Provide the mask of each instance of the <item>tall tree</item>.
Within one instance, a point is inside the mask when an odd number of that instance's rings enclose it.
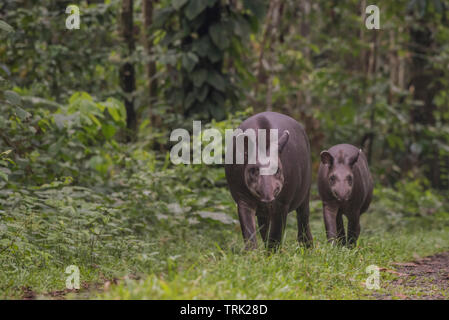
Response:
[[[420,102],[411,111],[411,119],[417,128],[415,140],[420,141],[425,141],[423,161],[427,168],[427,176],[434,188],[448,188],[448,183],[442,179],[442,172],[447,164],[447,159],[440,158],[439,146],[435,143],[437,139],[433,139],[433,134],[429,128],[434,127],[436,123],[435,114],[437,107],[435,103],[435,98],[442,88],[441,84],[438,79],[442,76],[441,71],[432,67],[431,58],[438,50],[438,45],[435,39],[435,32],[432,27],[434,17],[429,9],[430,7],[430,1],[422,0],[414,6],[412,0],[409,6],[410,14],[417,18],[414,25],[409,29],[410,37],[410,41],[409,45],[412,53],[411,66],[411,79],[409,85],[410,90],[412,91],[414,100]],[[437,0],[432,3],[436,12],[444,8],[443,3]],[[444,19],[444,13],[442,17]]]
[[[133,13],[133,0],[123,0],[122,4],[121,19],[121,34],[126,45],[126,52],[123,64],[120,69],[120,82],[124,95],[124,99],[127,116],[127,127],[128,131],[127,136],[127,140],[130,141],[135,137],[137,125],[136,113],[134,107],[134,98],[133,94],[135,90],[135,71],[133,63],[130,60],[135,48],[134,34]]]
[[[143,23],[143,43],[147,54],[149,59],[146,66],[146,70],[149,86],[150,107],[151,109],[156,99],[157,87],[157,80],[155,79],[156,71],[156,65],[155,60],[151,58],[153,54],[153,41],[149,32],[149,28],[150,28],[153,22],[153,16],[154,6],[157,1],[155,0],[142,0]],[[152,110],[150,110],[150,114],[152,114]]]

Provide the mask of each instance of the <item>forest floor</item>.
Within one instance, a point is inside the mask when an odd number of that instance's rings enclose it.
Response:
[[[402,299],[419,299],[424,300],[449,299],[449,252],[444,252],[438,254],[418,259],[412,262],[407,262],[403,263],[399,262],[394,264],[398,268],[395,270],[384,270],[395,274],[399,277],[392,281],[387,285],[393,294],[375,294],[374,296],[380,299],[391,299],[394,297]],[[404,291],[409,291],[408,295],[403,294]]]
[[[413,300],[417,299],[422,300],[445,300],[449,299],[449,251],[417,259],[412,262],[399,262],[393,263],[395,270],[382,268],[381,271],[395,275],[397,278],[386,283],[384,281],[383,286],[388,289],[389,293],[381,294],[374,292],[368,299],[390,300],[392,299]],[[123,281],[119,279],[114,279],[110,280],[106,280],[102,283],[83,283],[81,290],[58,290],[46,293],[40,295],[24,287],[22,299],[34,299],[38,298],[45,299],[64,299],[68,298],[83,299],[88,298],[92,295],[103,293],[109,289],[111,285],[116,285]],[[408,291],[408,295],[403,293]]]
[[[43,224],[50,215],[33,215],[33,224],[22,232],[32,240],[23,244],[19,243],[0,254],[0,262],[9,263],[9,268],[0,268],[0,299],[115,299],[254,300],[278,300],[409,299],[449,299],[449,220],[446,211],[416,214],[406,218],[398,213],[394,206],[380,198],[361,219],[361,233],[357,246],[353,249],[328,244],[323,225],[320,200],[311,200],[310,223],[315,245],[311,248],[298,247],[296,214],[288,215],[286,230],[281,249],[277,252],[268,252],[262,245],[259,237],[259,248],[249,252],[245,251],[234,203],[225,189],[211,190],[218,200],[207,204],[203,201],[196,204],[191,200],[190,204],[211,212],[221,211],[227,218],[219,221],[194,218],[193,214],[186,218],[177,211],[186,206],[169,207],[175,214],[163,216],[157,222],[147,220],[146,207],[129,203],[116,213],[118,217],[126,217],[131,220],[106,221],[104,226],[114,230],[122,226],[128,228],[114,235],[100,238],[92,250],[85,250],[86,242],[78,243],[84,238],[74,238],[68,250],[54,250],[43,259],[46,247],[37,252],[29,250],[36,241],[29,235],[41,229],[42,234],[62,242],[73,239],[62,233],[71,228],[78,230],[71,211],[56,211],[52,214],[60,219],[66,214],[65,224],[54,230]],[[67,266],[79,266],[81,290],[66,290]],[[373,265],[379,272],[379,289],[371,289],[367,286]],[[18,217],[25,221],[31,219],[28,213]],[[90,213],[85,208],[82,214],[75,215],[83,217]],[[96,204],[91,212],[98,212]]]
[[[270,254],[263,248],[250,252],[241,251],[241,237],[238,224],[234,226],[231,233],[225,233],[228,240],[227,248],[219,248],[225,244],[212,243],[213,234],[207,235],[201,240],[195,239],[195,233],[187,235],[188,242],[182,244],[174,239],[178,252],[169,249],[173,256],[172,264],[167,272],[159,273],[127,273],[108,278],[103,276],[94,280],[81,281],[81,290],[61,290],[35,291],[27,287],[22,287],[22,294],[16,298],[29,299],[380,299],[384,300],[397,299],[449,299],[449,234],[447,229],[420,229],[409,232],[381,232],[376,228],[367,228],[363,234],[356,249],[335,246],[331,246],[326,243],[320,219],[312,220],[312,230],[316,236],[314,249],[297,248],[295,236],[294,216],[291,215],[286,239],[280,253]],[[380,289],[369,290],[366,286],[366,280],[369,275],[366,268],[371,265],[377,265],[380,271]],[[377,217],[367,216],[364,220],[365,225],[369,225]],[[203,243],[210,241],[209,249],[199,248],[197,243]],[[180,257],[186,250],[192,251],[184,258]],[[167,239],[163,237],[161,243],[166,243]]]

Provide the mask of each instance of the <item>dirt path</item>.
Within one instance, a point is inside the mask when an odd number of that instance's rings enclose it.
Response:
[[[378,299],[408,299],[431,300],[429,299],[449,300],[449,252],[445,252],[418,259],[412,262],[400,263],[393,263],[397,267],[395,271],[389,270],[383,270],[398,275],[398,278],[390,282],[386,289],[394,293],[392,295],[386,294],[374,294]]]

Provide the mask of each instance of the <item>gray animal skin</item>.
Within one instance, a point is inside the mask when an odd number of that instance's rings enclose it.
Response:
[[[267,150],[269,150],[269,129],[278,129],[279,140],[278,145],[279,160],[277,173],[273,175],[259,175],[260,163],[249,164],[246,157],[244,164],[225,164],[225,172],[230,192],[238,207],[238,213],[243,236],[247,249],[257,248],[256,233],[256,216],[262,239],[269,248],[277,248],[281,241],[282,235],[285,228],[287,214],[296,209],[298,225],[298,242],[311,246],[313,241],[309,225],[309,197],[311,181],[311,165],[309,140],[302,125],[292,118],[285,115],[273,112],[263,112],[250,117],[238,127],[244,131],[250,128],[255,130],[262,129],[267,129]],[[234,137],[234,158],[236,140]],[[245,142],[245,152],[249,148]]]
[[[321,161],[318,174],[318,189],[323,205],[323,213],[326,232],[328,241],[332,243],[337,242],[351,246],[355,245],[360,233],[360,215],[365,212],[368,208],[372,199],[373,189],[373,180],[368,167],[367,159],[361,150],[350,144],[340,144],[332,147],[329,150],[321,152]],[[346,238],[342,215],[344,215],[348,218],[348,232]]]

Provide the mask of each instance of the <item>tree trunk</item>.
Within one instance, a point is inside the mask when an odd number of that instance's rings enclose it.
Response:
[[[434,98],[441,88],[440,84],[434,82],[435,79],[441,76],[438,71],[431,67],[427,59],[429,52],[434,45],[432,32],[421,20],[416,27],[411,28],[410,33],[412,59],[410,89],[413,93],[414,100],[420,101],[421,105],[414,107],[411,112],[411,119],[413,123],[424,127],[435,126],[435,121],[434,113],[438,107],[434,103]],[[441,164],[438,146],[434,143],[430,143],[427,147],[427,149],[421,160],[423,164],[427,165],[426,175],[434,188],[444,188],[444,184],[441,178]],[[431,141],[435,138],[431,136],[424,137],[422,132],[415,132],[415,139],[418,141],[426,140]]]
[[[135,109],[134,108],[134,99],[133,94],[135,90],[135,73],[133,64],[129,60],[135,49],[134,35],[133,14],[133,0],[122,0],[121,23],[121,32],[123,39],[127,46],[127,52],[124,59],[126,62],[121,66],[119,75],[121,87],[124,93],[124,99],[127,116],[127,140],[128,142],[134,139],[136,135],[137,122]]]
[[[146,66],[146,70],[149,86],[149,94],[150,114],[153,122],[154,121],[153,106],[156,100],[157,90],[157,80],[155,79],[156,71],[156,65],[155,61],[151,58],[153,47],[153,42],[148,31],[152,24],[153,9],[156,2],[155,0],[142,0],[143,23],[143,43],[147,54],[150,60],[148,61]]]
[[[311,54],[309,46],[310,38],[310,22],[311,4],[311,0],[301,0],[301,10],[302,12],[301,17],[300,30],[303,40],[307,42],[302,51],[304,58],[309,62],[311,58]],[[307,87],[309,80],[308,74],[303,76],[304,81],[307,85],[302,89],[304,97],[304,105],[302,106],[305,110],[309,110],[311,106],[312,102],[312,97],[310,92]]]

